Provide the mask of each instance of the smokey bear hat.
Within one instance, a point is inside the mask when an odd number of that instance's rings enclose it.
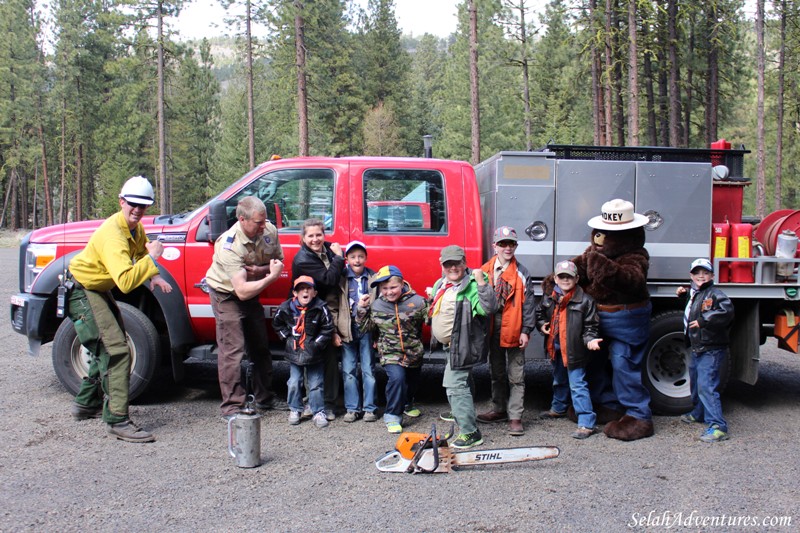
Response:
[[[647,224],[649,220],[648,217],[634,212],[634,208],[632,203],[628,201],[620,199],[613,199],[603,204],[601,210],[602,214],[589,220],[588,225],[594,229],[610,231],[618,231],[641,227]]]

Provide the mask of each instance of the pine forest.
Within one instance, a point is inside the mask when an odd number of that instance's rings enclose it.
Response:
[[[463,0],[458,3],[458,27],[449,37],[404,35],[398,27],[393,0],[219,0],[233,15],[225,20],[229,36],[187,42],[169,28],[190,0],[53,0],[48,4],[31,0],[0,0],[0,228],[16,230],[107,216],[118,209],[117,194],[123,182],[133,175],[145,175],[157,189],[153,213],[178,213],[196,208],[270,156],[358,155],[423,156],[423,135],[432,135],[434,157],[477,163],[502,150],[537,150],[549,143],[706,148],[720,138],[749,150],[744,173],[754,182],[747,188],[745,213],[758,217],[780,208],[800,209],[797,160],[800,147],[800,33],[800,7],[791,0],[697,0]],[[253,33],[254,24],[267,29],[262,35]]]

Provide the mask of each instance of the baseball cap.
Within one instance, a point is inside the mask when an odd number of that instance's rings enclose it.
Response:
[[[443,248],[440,255],[440,263],[444,263],[450,261],[465,261],[465,252],[463,248],[457,245],[450,245]]]
[[[300,276],[294,281],[293,288],[297,289],[299,285],[304,284],[308,285],[313,288],[315,288],[315,283],[312,277],[305,275]]]
[[[380,268],[375,275],[370,285],[374,287],[383,282],[395,276],[397,277],[404,278],[399,268],[393,265],[387,265]]]
[[[515,229],[509,226],[501,226],[495,230],[494,235],[493,242],[496,243],[503,241],[512,241],[517,242],[518,238]]]
[[[704,258],[698,258],[691,263],[690,272],[694,272],[695,268],[702,268],[710,272],[714,272],[712,264],[708,259]]]
[[[554,274],[557,276],[560,274],[567,274],[573,277],[577,277],[577,268],[575,264],[571,261],[566,260],[558,263],[555,268]]]
[[[347,255],[353,248],[358,247],[362,248],[365,252],[367,251],[367,247],[366,246],[363,242],[356,240],[354,240],[347,244],[345,248],[345,255]]]

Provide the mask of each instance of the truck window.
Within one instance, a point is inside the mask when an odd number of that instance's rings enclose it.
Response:
[[[406,232],[443,233],[447,232],[446,223],[443,178],[440,171],[412,169],[371,169],[364,172],[364,227],[366,232]]]
[[[238,201],[244,196],[255,195],[263,201],[267,209],[267,218],[280,229],[292,229],[299,230],[306,218],[318,218],[324,221],[326,231],[331,231],[334,209],[334,172],[329,169],[283,169],[264,174],[249,184],[226,202],[229,226],[236,222],[235,212]]]

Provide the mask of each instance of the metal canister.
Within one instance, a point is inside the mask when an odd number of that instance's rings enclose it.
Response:
[[[244,468],[252,468],[261,465],[261,415],[254,413],[239,413],[232,417],[228,422],[228,450],[230,455],[234,458],[236,466]]]
[[[798,238],[794,231],[788,230],[784,230],[778,235],[775,256],[779,258],[795,258],[797,252]],[[789,277],[793,274],[795,262],[778,262],[776,271],[779,276]]]

